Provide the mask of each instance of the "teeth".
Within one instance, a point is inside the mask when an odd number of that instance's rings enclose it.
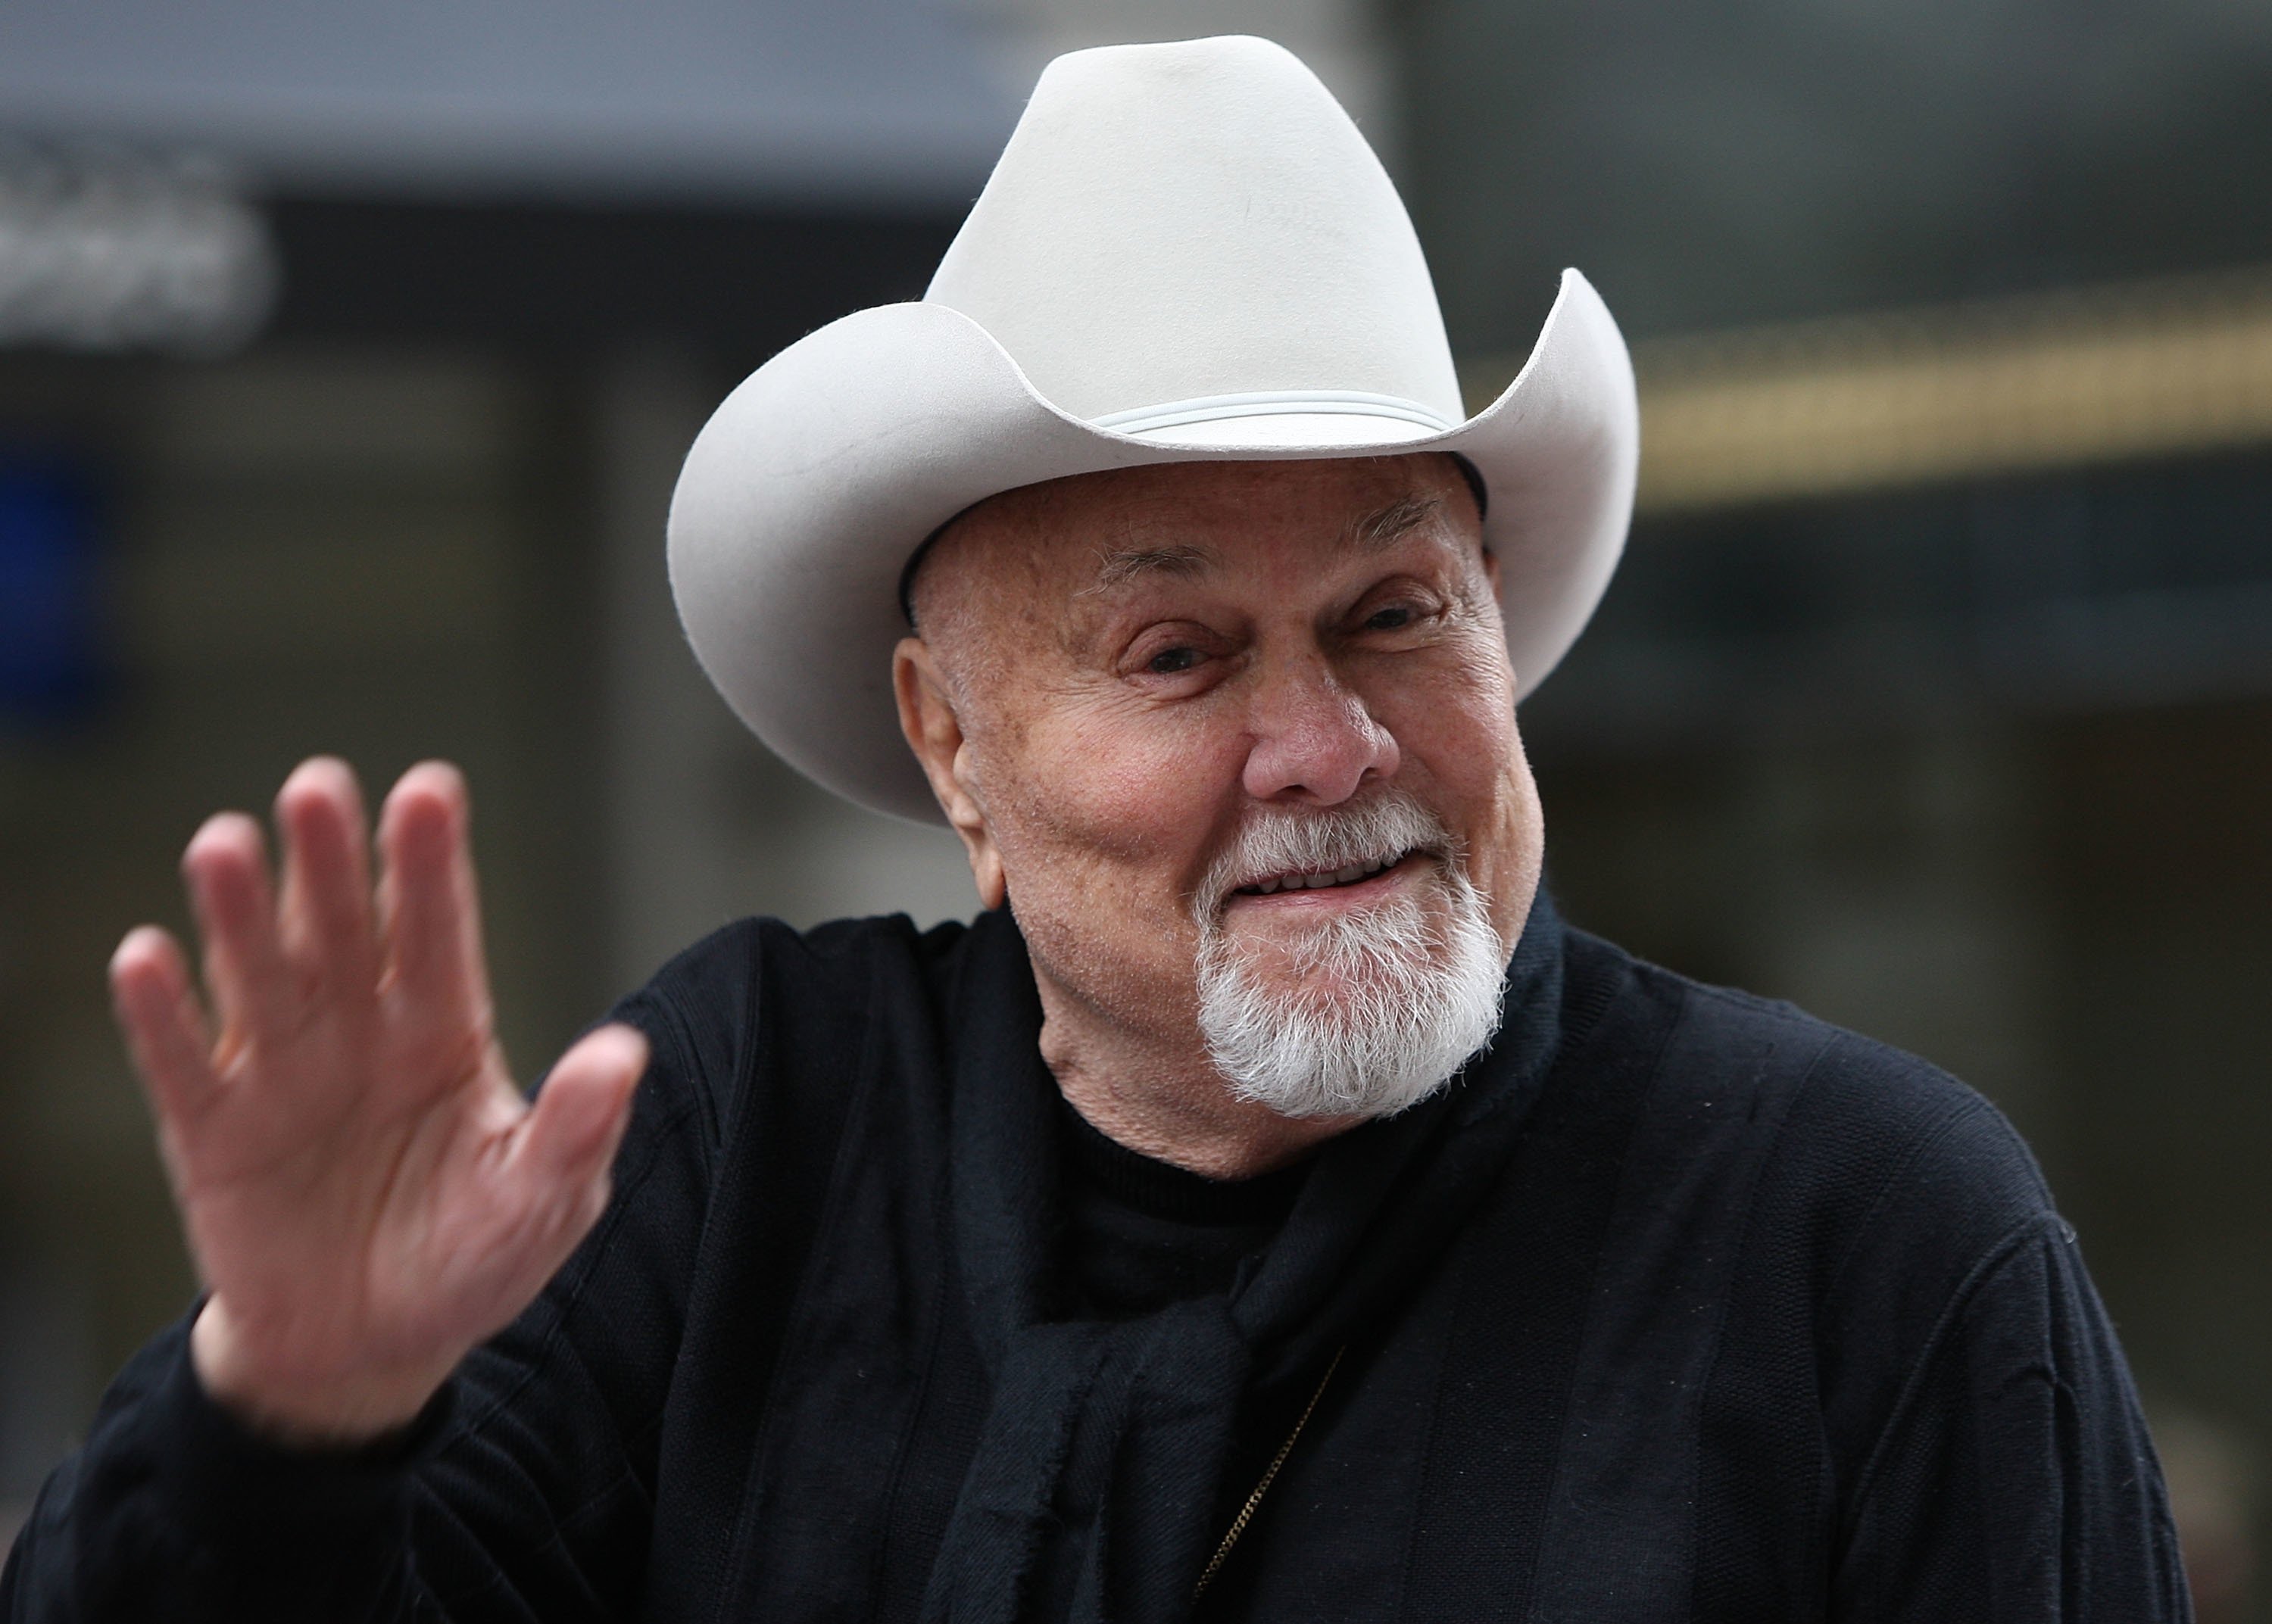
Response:
[[[1381,859],[1349,865],[1335,870],[1304,875],[1282,875],[1261,881],[1243,889],[1251,894],[1269,895],[1283,890],[1325,888],[1349,884],[1380,873],[1393,866],[1403,854],[1396,853]]]

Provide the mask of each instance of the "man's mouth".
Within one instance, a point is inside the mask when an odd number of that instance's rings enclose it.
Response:
[[[1328,889],[1360,883],[1394,868],[1415,853],[1408,850],[1332,869],[1288,871],[1235,889],[1233,896],[1266,896],[1285,891]]]

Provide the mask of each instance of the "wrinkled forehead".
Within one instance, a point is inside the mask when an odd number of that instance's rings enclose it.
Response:
[[[1440,521],[1480,541],[1484,492],[1463,460],[1440,452],[1393,457],[1258,462],[1177,463],[1077,475],[1013,489],[977,503],[942,527],[911,560],[902,583],[902,604],[914,625],[937,616],[945,582],[958,598],[977,590],[997,604],[1010,596],[1035,603],[1112,588],[1150,575],[1193,575],[1221,563],[1228,552],[1262,538],[1290,538],[1323,550],[1385,548],[1421,525]]]

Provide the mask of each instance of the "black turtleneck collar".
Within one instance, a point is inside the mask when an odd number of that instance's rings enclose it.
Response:
[[[1282,1225],[1309,1173],[1309,1158],[1250,1179],[1214,1180],[1146,1156],[1110,1140],[1067,1104],[1060,1107],[1062,1276],[1072,1312],[1114,1320],[1152,1311],[1173,1301],[1228,1289],[1240,1261],[1267,1242]]]

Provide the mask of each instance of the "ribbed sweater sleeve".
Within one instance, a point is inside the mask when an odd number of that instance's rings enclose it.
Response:
[[[1983,1263],[1942,1320],[1858,1486],[1834,1587],[1837,1619],[1923,1624],[1977,1618],[2007,1624],[2154,1624],[2191,1617],[2176,1538],[2150,1441],[2113,1333],[2082,1264],[2074,1232],[2054,1216],[2026,1224]]]

